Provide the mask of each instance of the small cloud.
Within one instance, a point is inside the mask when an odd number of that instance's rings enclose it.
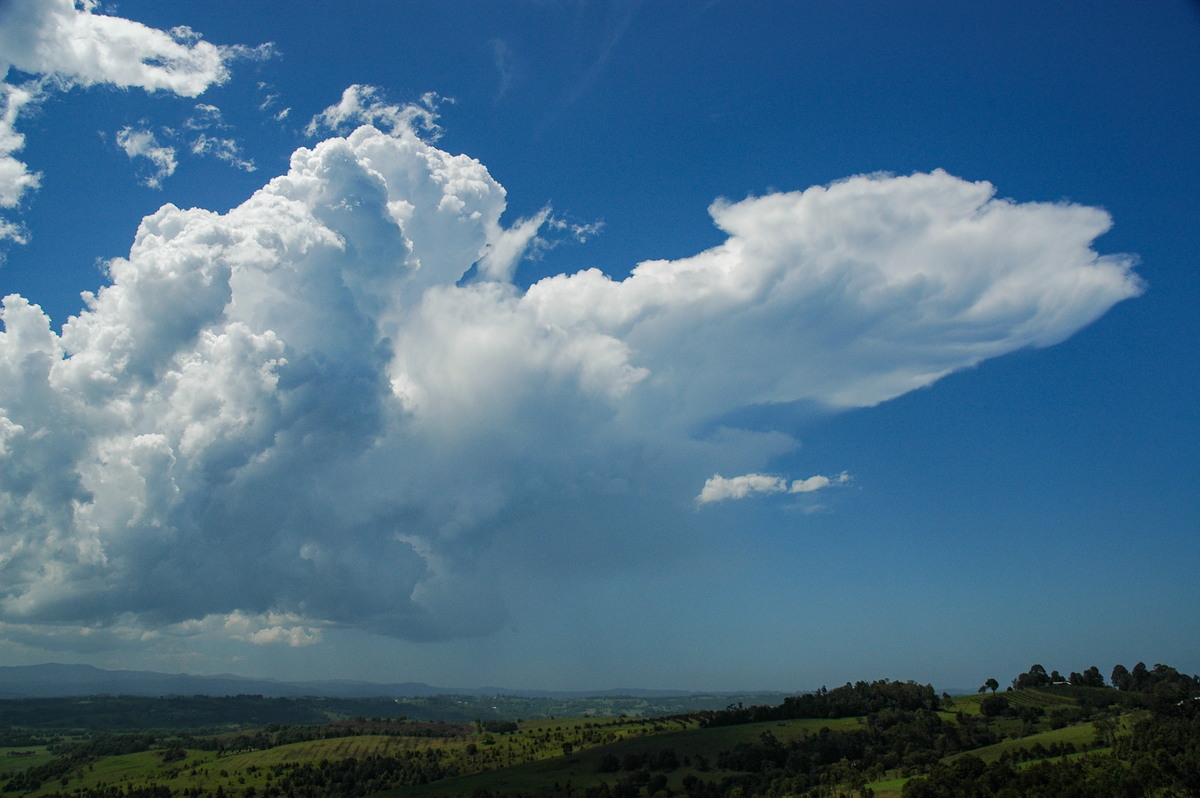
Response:
[[[247,172],[254,172],[257,168],[253,161],[244,157],[239,143],[233,139],[212,137],[201,133],[196,140],[192,143],[191,150],[193,154],[204,156],[212,156],[229,163],[235,167]]]
[[[217,48],[227,60],[267,61],[282,54],[273,42],[267,42],[256,46],[240,45],[222,45]]]
[[[715,475],[706,481],[696,500],[701,504],[706,504],[733,499],[743,499],[756,494],[791,493],[811,493],[834,484],[843,484],[849,481],[849,475],[845,472],[833,478],[819,475],[794,481],[789,485],[785,478],[755,473],[729,478]]]
[[[584,243],[601,232],[606,224],[601,220],[590,223],[582,224],[572,222],[556,217],[548,220],[548,225],[552,228],[567,234],[579,243]]]
[[[152,188],[161,188],[162,180],[174,173],[177,165],[175,148],[160,145],[153,132],[146,130],[135,130],[127,126],[116,133],[116,142],[131,159],[141,157],[150,161],[154,168],[154,172],[142,179],[143,184]]]
[[[419,103],[397,105],[386,102],[380,89],[374,86],[355,84],[345,90],[339,103],[330,106],[312,119],[305,130],[307,135],[315,136],[324,131],[340,133],[359,125],[370,124],[395,135],[419,129],[435,140],[438,136],[441,128],[436,124],[440,102],[454,102],[449,98],[443,98],[433,92],[423,94]]]
[[[200,619],[181,622],[164,629],[164,634],[183,637],[196,637],[201,636],[230,639],[255,645],[286,645],[290,647],[302,647],[319,643],[323,640],[322,630],[310,621],[294,613],[276,612],[255,613],[236,610],[227,614],[212,614]]]
[[[493,60],[498,76],[498,86],[495,98],[497,103],[506,96],[512,84],[514,76],[514,55],[508,42],[502,39],[493,39],[491,44]]]
[[[822,475],[813,476],[806,479],[793,481],[788,493],[808,493],[816,491],[835,484],[844,484],[851,480],[848,473],[844,472],[832,479]]]
[[[42,98],[42,82],[31,81],[19,86],[0,84],[0,155],[0,207],[9,208],[16,207],[26,193],[36,189],[40,183],[40,174],[29,171],[28,166],[13,155],[24,147],[24,136],[16,131],[15,124],[23,108],[37,103]],[[9,237],[0,232],[0,238]],[[10,229],[16,226],[7,224]]]
[[[257,85],[258,90],[264,94],[262,101],[258,104],[258,110],[269,115],[275,122],[282,122],[287,118],[291,111],[291,107],[285,107],[278,110],[274,110],[279,106],[280,95],[272,91],[273,87],[268,83],[260,81]]]
[[[229,127],[223,121],[222,112],[218,107],[210,104],[200,103],[195,106],[193,115],[184,122],[184,128],[191,130],[205,130],[215,127],[220,128]]]
[[[742,499],[752,494],[765,493],[779,493],[787,490],[787,482],[781,478],[762,474],[753,473],[731,478],[715,475],[707,480],[696,500],[700,503],[704,504],[733,499]]]

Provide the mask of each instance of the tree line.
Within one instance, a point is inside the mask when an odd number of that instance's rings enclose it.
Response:
[[[724,726],[769,721],[796,719],[829,719],[864,716],[886,709],[913,710],[921,709],[938,710],[941,702],[932,686],[900,681],[880,680],[869,682],[862,681],[829,690],[823,687],[814,692],[786,698],[778,706],[730,706],[723,710],[701,712],[696,714],[702,727]]]

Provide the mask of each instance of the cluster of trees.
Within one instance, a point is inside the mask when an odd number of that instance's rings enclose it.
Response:
[[[401,786],[415,786],[459,774],[457,770],[443,762],[440,749],[427,748],[424,752],[413,751],[402,757],[374,755],[359,758],[353,757],[337,760],[328,760],[281,771],[280,776],[257,794],[263,798],[340,798],[344,796],[363,796]]]
[[[1112,675],[1113,686],[1122,691],[1149,693],[1166,699],[1192,697],[1200,693],[1200,676],[1187,676],[1178,672],[1175,668],[1161,664],[1156,664],[1153,669],[1148,669],[1144,662],[1138,662],[1131,671],[1119,664],[1114,669]]]
[[[728,707],[724,710],[700,712],[698,717],[701,727],[736,725],[756,722],[811,718],[837,718],[863,716],[886,709],[914,710],[919,709],[938,710],[942,703],[931,686],[907,682],[880,680],[871,682],[860,681],[830,690],[823,687],[815,692],[786,698],[779,706]]]
[[[929,709],[886,708],[868,715],[862,727],[844,730],[822,729],[815,734],[785,742],[766,731],[754,742],[744,742],[715,754],[714,769],[722,775],[708,779],[691,773],[682,780],[685,794],[691,798],[711,798],[734,795],[785,795],[820,794],[835,784],[864,786],[893,768],[915,773],[924,770],[948,754],[968,750],[996,742],[996,736],[981,718],[964,715],[951,722]],[[593,798],[609,798],[628,794],[621,785],[593,788],[584,793]]]
[[[948,764],[936,766],[928,776],[908,781],[902,791],[904,798],[973,798],[977,796],[1012,795],[1094,795],[1099,796],[1200,795],[1200,702],[1191,702],[1158,707],[1134,726],[1130,734],[1115,739],[1110,752],[1076,758],[1044,759],[1026,767],[1018,767],[1014,757],[1004,758],[990,764],[972,755],[965,755]]]
[[[28,729],[55,729],[70,730],[84,728],[96,731],[120,731],[166,729],[199,729],[208,730],[231,725],[260,726],[265,723],[318,724],[328,720],[327,711],[341,708],[320,699],[269,698],[257,694],[220,697],[200,696],[143,697],[139,696],[93,696],[87,701],[69,698],[8,699],[0,701],[0,712],[7,726]],[[358,707],[353,702],[345,701],[347,705]]]
[[[1158,663],[1151,670],[1143,662],[1138,662],[1131,671],[1121,664],[1115,666],[1111,675],[1112,686],[1121,691],[1169,695],[1195,694],[1200,687],[1200,676],[1187,676],[1178,672],[1175,668]],[[1034,664],[1028,671],[1020,674],[1013,680],[1011,689],[1039,688],[1062,684],[1078,687],[1102,688],[1109,687],[1099,669],[1093,665],[1081,673],[1073,671],[1065,678],[1056,670],[1048,672],[1041,664]],[[991,690],[994,694],[1000,686],[996,678],[989,678],[977,690],[981,693]]]
[[[150,750],[160,738],[152,734],[133,733],[129,734],[102,734],[85,741],[57,741],[48,746],[55,758],[38,766],[14,774],[4,785],[4,792],[27,791],[37,789],[44,783],[59,779],[79,767],[99,757],[120,755]]]
[[[1068,677],[1063,677],[1056,669],[1048,673],[1041,664],[1034,664],[1029,671],[1018,675],[1012,682],[1014,689],[1038,688],[1058,684],[1067,684],[1080,687],[1106,687],[1107,685],[1102,674],[1096,666],[1089,667],[1082,673],[1072,671]],[[988,679],[988,687],[995,683],[995,679]],[[996,685],[991,689],[995,692]]]
[[[676,751],[670,747],[666,747],[654,750],[627,752],[619,758],[611,752],[604,755],[599,762],[597,770],[602,773],[645,770],[659,772],[671,772],[681,767],[681,760]],[[699,769],[708,769],[706,763]]]
[[[35,767],[22,771],[15,772],[2,788],[5,793],[30,791],[40,788],[44,783],[64,777],[85,761],[69,757],[58,757]]]

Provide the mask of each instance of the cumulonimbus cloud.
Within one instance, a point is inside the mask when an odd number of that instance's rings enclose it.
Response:
[[[757,492],[818,489],[837,477],[786,482],[754,472],[795,443],[782,434],[712,428],[747,405],[804,400],[835,408],[870,406],[1007,351],[1059,342],[1140,289],[1130,257],[1097,255],[1091,245],[1111,221],[1095,207],[998,200],[991,185],[945,174],[869,175],[803,191],[713,203],[711,212],[727,241],[687,259],[639,263],[623,280],[596,269],[550,277],[523,291],[507,279],[520,245],[537,231],[501,225],[506,192],[477,160],[443,152],[403,122],[423,113],[389,112],[376,93],[360,91],[321,117],[338,125],[366,106],[388,130],[367,124],[293,153],[290,168],[227,214],[165,206],[142,221],[128,256],[108,263],[108,281],[57,334],[40,308],[16,294],[4,298],[0,339],[0,620],[24,629],[79,624],[180,628],[208,619],[285,618],[236,633],[255,642],[311,643],[320,627],[351,626],[413,640],[487,633],[505,617],[486,558],[511,533],[538,540],[619,534],[599,508],[621,506],[621,534],[662,535],[661,512],[687,526],[699,485],[701,503]],[[472,266],[499,250],[504,264],[464,281]],[[564,501],[581,522],[562,524]],[[725,468],[747,476],[704,479]]]

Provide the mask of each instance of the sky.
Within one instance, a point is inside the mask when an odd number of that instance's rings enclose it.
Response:
[[[1200,8],[1189,2],[720,1],[412,0],[390,3],[0,0],[0,665],[74,661],[108,668],[531,689],[802,690],[882,677],[967,689],[1041,665],[1064,672],[1145,661],[1200,672],[1199,277]]]

